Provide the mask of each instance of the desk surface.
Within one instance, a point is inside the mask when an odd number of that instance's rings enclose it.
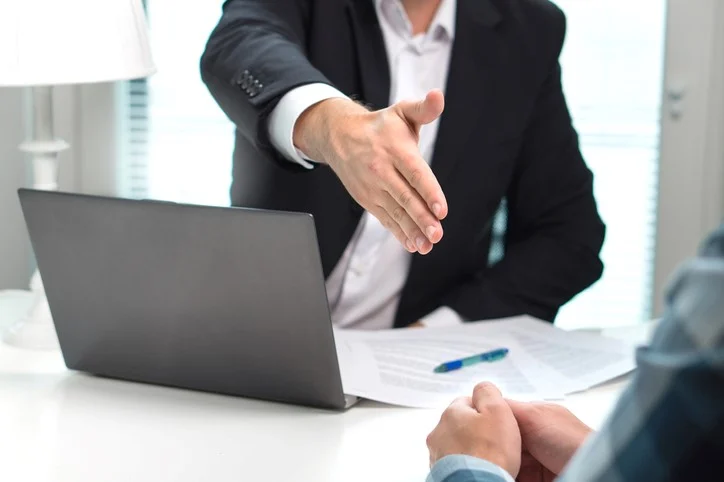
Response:
[[[226,396],[105,379],[68,371],[64,366],[59,352],[39,352],[16,349],[0,343],[0,472],[3,480],[44,481],[200,481],[267,481],[286,480],[318,482],[335,481],[386,482],[424,481],[428,458],[424,439],[439,419],[440,411],[398,408],[365,401],[343,413],[332,412]],[[564,404],[593,427],[599,427],[625,383],[620,380],[567,398]],[[0,298],[0,329],[8,323],[2,319],[18,309],[17,297]]]

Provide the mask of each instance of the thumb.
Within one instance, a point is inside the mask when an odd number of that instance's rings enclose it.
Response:
[[[472,398],[473,404],[480,413],[486,405],[493,403],[498,403],[500,402],[505,403],[500,390],[493,384],[489,382],[483,382],[476,385],[474,389]]]
[[[400,113],[407,121],[415,127],[422,125],[431,123],[441,115],[444,109],[444,96],[440,90],[434,89],[429,92],[423,100],[417,101],[403,101],[399,103]]]

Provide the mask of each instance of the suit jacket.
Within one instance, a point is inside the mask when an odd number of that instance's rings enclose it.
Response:
[[[446,109],[442,116],[431,166],[446,195],[450,213],[443,223],[445,237],[428,256],[414,256],[396,315],[395,326],[406,326],[441,306],[449,306],[465,318],[474,320],[525,314],[552,321],[560,306],[599,278],[603,268],[598,256],[605,232],[593,196],[592,175],[584,163],[562,91],[558,58],[564,38],[565,20],[561,11],[546,0],[458,0],[456,27],[446,89]],[[201,60],[202,77],[221,108],[237,126],[231,195],[233,205],[313,213],[315,219],[324,273],[328,277],[352,237],[363,211],[349,195],[332,170],[323,165],[309,171],[283,158],[270,144],[266,123],[269,115],[282,96],[295,87],[314,82],[328,83],[375,109],[388,106],[390,78],[383,38],[372,0],[228,0]],[[508,216],[505,259],[490,268],[487,263],[491,239],[491,221],[502,199],[507,198]]]

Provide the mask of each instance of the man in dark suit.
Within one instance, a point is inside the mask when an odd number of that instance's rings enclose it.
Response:
[[[433,325],[525,314],[552,321],[561,305],[598,279],[603,268],[598,256],[605,232],[594,202],[592,176],[582,158],[561,87],[559,60],[566,22],[559,9],[546,0],[228,0],[201,60],[202,76],[214,98],[237,127],[232,193],[233,205],[308,212],[314,214],[333,321],[343,327],[375,328]],[[507,201],[508,219],[503,260],[488,267],[492,219],[503,198]]]

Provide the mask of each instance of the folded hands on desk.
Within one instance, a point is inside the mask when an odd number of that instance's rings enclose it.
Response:
[[[559,405],[548,403],[523,403],[504,399],[496,386],[490,383],[481,383],[476,386],[471,397],[459,397],[445,410],[438,425],[428,436],[427,443],[430,453],[431,466],[444,457],[450,455],[467,455],[487,460],[504,469],[520,482],[549,482],[555,479],[592,430],[565,408]]]

